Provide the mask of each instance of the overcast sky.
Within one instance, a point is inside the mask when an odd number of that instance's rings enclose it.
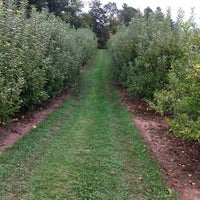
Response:
[[[188,19],[190,15],[191,11],[192,6],[193,7],[195,8],[196,17],[196,23],[197,21],[199,25],[200,23],[200,0],[112,0],[101,0],[99,1],[103,4],[107,4],[109,2],[116,2],[119,10],[123,4],[123,3],[127,3],[128,5],[133,7],[137,9],[138,8],[142,11],[148,6],[154,10],[158,7],[162,7],[161,8],[164,13],[168,7],[171,7],[173,20],[174,19],[176,19],[178,9],[181,8],[185,11],[186,18]],[[83,2],[91,2],[88,0],[83,0]]]

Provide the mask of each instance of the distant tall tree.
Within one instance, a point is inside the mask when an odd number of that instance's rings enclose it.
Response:
[[[158,20],[163,19],[164,19],[164,15],[161,8],[159,7],[157,7],[155,13]]]
[[[92,16],[88,13],[84,13],[81,15],[82,21],[82,27],[87,28],[89,28],[91,24],[92,18]]]
[[[74,28],[79,28],[83,26],[82,21],[81,15],[80,14],[82,11],[83,4],[81,0],[70,0],[68,6],[62,13],[63,15],[63,13],[68,16],[67,17],[66,23],[67,21],[70,25],[76,27]]]
[[[106,11],[100,6],[102,5],[99,0],[93,0],[90,5],[90,9],[89,13],[91,16],[90,28],[91,28],[96,35],[97,36],[99,48],[105,48],[106,44],[107,40],[108,42],[109,36],[108,19],[106,15]]]
[[[81,27],[82,25],[81,17],[79,13],[80,13],[83,6],[83,4],[81,0],[28,0],[29,8],[29,10],[31,6],[35,6],[36,7],[38,11],[40,11],[45,8],[47,8],[50,13],[54,13],[57,16],[61,17],[61,18],[72,26],[73,26],[77,28]],[[23,0],[15,0],[19,2]]]
[[[47,2],[45,1],[47,0],[29,0],[28,2],[30,6],[34,5],[37,9],[39,11],[40,11],[44,8],[45,8]]]
[[[116,33],[117,32],[117,28],[119,25],[120,24],[119,19],[119,15],[120,13],[117,7],[116,3],[109,2],[108,4],[104,5],[104,9],[106,13],[106,17],[107,15],[109,26],[108,24],[109,28],[109,32],[112,34]]]
[[[104,9],[106,13],[106,16],[109,18],[119,18],[119,11],[117,7],[116,3],[112,2],[107,3],[109,4],[104,5]]]
[[[126,25],[127,26],[128,26],[131,20],[134,16],[138,15],[138,11],[134,8],[129,6],[125,3],[124,5],[123,3],[122,10],[120,12],[120,21]]]
[[[147,21],[151,13],[153,13],[153,10],[149,7],[148,7],[144,9],[144,17]]]

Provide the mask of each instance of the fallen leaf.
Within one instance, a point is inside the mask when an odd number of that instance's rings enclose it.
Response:
[[[143,179],[143,177],[141,176],[137,179],[140,181],[144,180]]]

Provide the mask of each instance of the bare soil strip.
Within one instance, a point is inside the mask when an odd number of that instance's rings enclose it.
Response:
[[[12,146],[17,140],[27,133],[33,128],[34,128],[40,123],[51,113],[57,108],[61,106],[63,104],[64,100],[68,98],[69,97],[71,92],[75,87],[75,83],[70,89],[65,91],[60,95],[56,97],[49,99],[48,104],[46,104],[33,111],[26,112],[25,114],[18,114],[18,117],[15,117],[14,122],[8,125],[0,125],[0,154],[7,148]]]

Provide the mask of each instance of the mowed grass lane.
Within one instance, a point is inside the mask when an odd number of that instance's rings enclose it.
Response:
[[[174,199],[171,190],[166,188],[161,172],[157,164],[152,158],[148,148],[144,143],[138,131],[133,124],[131,118],[125,108],[121,105],[119,100],[111,83],[111,64],[109,54],[104,50],[98,50],[93,60],[83,73],[77,87],[61,108],[49,116],[35,129],[18,141],[13,147],[6,150],[0,157],[0,199],[7,200],[13,199],[28,200],[46,200],[50,199],[57,200],[71,199],[78,200],[131,200],[148,199],[155,200]]]

